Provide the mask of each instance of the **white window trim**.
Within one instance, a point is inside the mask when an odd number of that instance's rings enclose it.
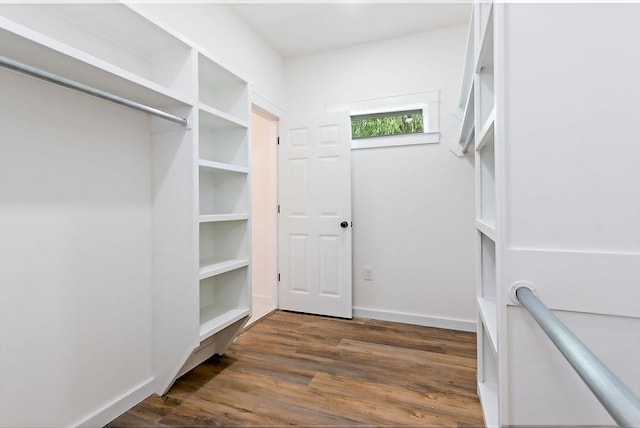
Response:
[[[411,145],[432,144],[439,143],[439,132],[434,132],[430,133],[421,133],[405,134],[389,136],[384,136],[352,139],[351,144],[351,149],[362,149],[401,146]]]
[[[351,149],[363,149],[440,143],[439,115],[440,91],[434,90],[425,92],[369,99],[349,101],[327,105],[325,110],[329,113],[338,112],[347,112],[351,116],[378,113],[382,113],[416,109],[422,109],[425,120],[425,124],[423,133],[408,134],[354,139],[351,142]]]

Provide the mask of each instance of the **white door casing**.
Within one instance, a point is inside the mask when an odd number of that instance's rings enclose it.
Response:
[[[279,197],[280,201],[278,257],[279,269],[279,308],[286,310],[347,318],[352,318],[352,257],[351,198],[350,119],[347,113],[336,113],[307,119],[283,121],[279,149]]]

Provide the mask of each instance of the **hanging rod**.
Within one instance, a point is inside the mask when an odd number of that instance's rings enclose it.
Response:
[[[81,92],[99,98],[109,101],[174,122],[183,126],[187,126],[187,119],[183,118],[177,116],[149,106],[92,87],[22,63],[0,55],[0,66],[15,71],[61,86]]]
[[[575,370],[619,426],[640,426],[640,399],[597,358],[593,352],[588,348],[535,296],[529,287],[521,286],[515,290],[515,295]]]
[[[472,126],[468,134],[462,149],[462,154],[466,154],[472,142],[473,138],[475,134],[475,124],[472,124]]]

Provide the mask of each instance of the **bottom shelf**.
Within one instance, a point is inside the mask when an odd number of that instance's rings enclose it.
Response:
[[[211,305],[200,309],[200,341],[204,340],[237,321],[249,315],[250,311],[248,307],[244,308],[224,309],[215,305]]]
[[[478,382],[478,393],[480,400],[484,418],[485,426],[490,427],[498,426],[498,392],[496,384],[485,382]]]
[[[242,318],[250,314],[249,269],[245,266],[200,281],[200,340],[202,341]]]
[[[199,346],[194,349],[176,376],[173,381],[214,355],[223,355],[236,338],[249,318],[248,314],[232,322],[226,320],[222,320],[226,326],[222,328],[217,329],[217,332],[209,335],[205,339],[201,340]],[[166,393],[171,385],[170,385],[162,392]],[[234,314],[228,314],[231,320]]]

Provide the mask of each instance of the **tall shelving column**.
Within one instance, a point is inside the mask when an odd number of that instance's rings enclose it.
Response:
[[[202,53],[198,54],[198,155],[194,161],[197,172],[198,194],[198,214],[195,226],[197,230],[199,262],[199,346],[185,366],[183,372],[212,355],[223,353],[249,317],[251,304],[250,235],[250,197],[249,90],[248,83],[222,67]]]
[[[478,392],[481,402],[486,426],[500,426],[500,368],[499,343],[503,338],[499,335],[500,311],[500,294],[497,289],[497,257],[498,228],[496,180],[496,156],[495,127],[496,115],[494,67],[494,4],[490,2],[474,3],[474,55],[473,112],[475,131],[476,233],[477,260],[476,265],[476,288],[478,315]]]

